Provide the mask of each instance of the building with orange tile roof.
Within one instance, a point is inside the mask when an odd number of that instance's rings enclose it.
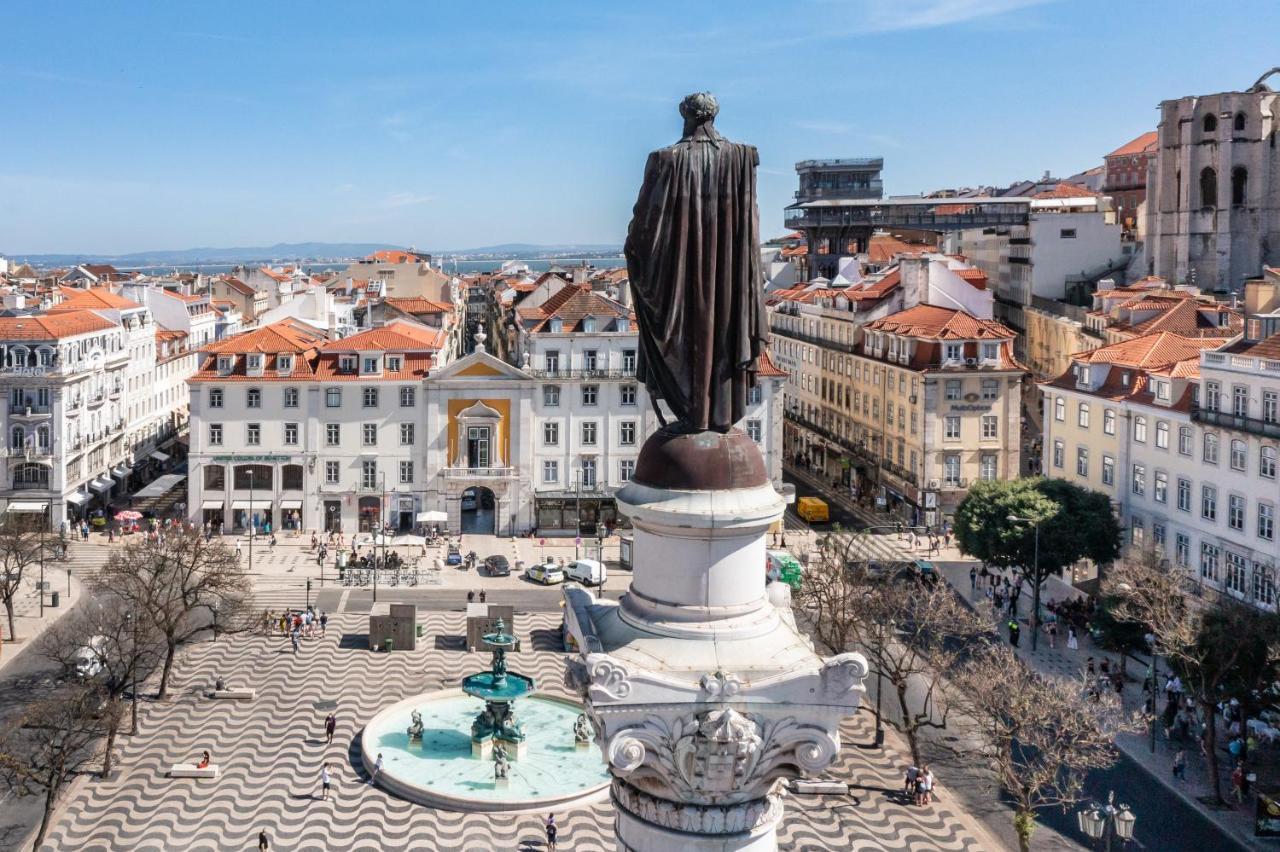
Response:
[[[1148,131],[1103,157],[1105,173],[1102,192],[1113,199],[1119,220],[1126,233],[1132,234],[1137,231],[1139,211],[1146,198],[1148,174],[1157,153],[1158,135],[1156,131]]]

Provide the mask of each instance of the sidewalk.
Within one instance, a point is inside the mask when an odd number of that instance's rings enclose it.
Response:
[[[1182,798],[1223,830],[1248,846],[1256,844],[1250,810],[1235,808],[1224,811],[1207,808],[1200,799],[1212,794],[1206,778],[1206,762],[1196,742],[1183,743],[1187,764],[1185,783],[1177,781],[1172,777],[1172,758],[1180,745],[1166,740],[1158,723],[1155,754],[1151,752],[1149,731],[1122,735],[1116,739],[1116,746],[1158,782]],[[1018,656],[1040,673],[1073,679],[1083,672],[1090,656],[1099,664],[1106,658],[1114,668],[1119,666],[1119,655],[1096,647],[1087,631],[1079,636],[1079,650],[1067,650],[1065,631],[1058,636],[1056,648],[1050,648],[1046,636],[1040,635],[1038,651],[1030,651],[1031,588],[1026,585],[1019,602],[1019,621],[1025,626],[1023,639],[1016,651]],[[1007,641],[1007,631],[1001,628],[1005,618],[997,618],[986,601],[981,583],[975,591],[970,588],[969,562],[940,565],[943,574],[951,585],[976,611],[988,615],[1001,636]],[[1130,657],[1122,699],[1127,709],[1142,709],[1144,702],[1142,684],[1149,662]],[[1079,590],[1052,576],[1042,590],[1042,604],[1080,595]],[[1229,796],[1232,762],[1224,749],[1219,764],[1225,774],[1223,788]],[[1165,704],[1162,691],[1158,707]],[[1260,786],[1267,786],[1260,776]]]
[[[0,648],[0,674],[19,656],[22,650],[32,646],[46,628],[57,620],[81,600],[82,585],[74,570],[82,557],[92,557],[91,546],[80,541],[69,545],[67,560],[46,560],[44,576],[50,590],[44,594],[45,606],[41,615],[40,594],[37,589],[40,578],[39,565],[30,567],[25,572],[15,599],[15,619],[16,641],[9,634],[9,624],[4,609],[0,605],[0,633],[4,637]],[[52,591],[58,592],[60,600],[56,608],[51,606]]]

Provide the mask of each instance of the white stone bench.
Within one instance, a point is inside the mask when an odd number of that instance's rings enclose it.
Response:
[[[219,767],[212,764],[203,768],[199,768],[194,764],[188,763],[172,765],[167,773],[170,778],[218,778]]]
[[[256,697],[256,690],[252,689],[226,689],[222,690],[214,690],[212,693],[212,698],[217,699],[242,700],[250,700]]]
[[[826,795],[846,795],[848,791],[848,784],[844,782],[829,780],[801,779],[793,779],[790,784],[792,791],[801,794]]]

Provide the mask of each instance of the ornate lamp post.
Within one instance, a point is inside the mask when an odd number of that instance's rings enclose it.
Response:
[[[1021,517],[1011,514],[1006,518],[1012,523],[1029,523],[1033,525],[1035,535],[1033,557],[1033,609],[1031,621],[1031,650],[1036,652],[1038,645],[1039,613],[1041,580],[1038,571],[1039,535],[1040,519]]]
[[[1117,837],[1126,845],[1133,837],[1136,817],[1126,804],[1114,805],[1114,791],[1109,791],[1106,805],[1100,805],[1096,802],[1078,812],[1079,829],[1095,842],[1104,841],[1106,852],[1111,852],[1112,836]]]

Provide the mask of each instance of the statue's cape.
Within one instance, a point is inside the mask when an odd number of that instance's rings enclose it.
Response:
[[[693,428],[726,431],[743,415],[749,390],[754,383],[757,360],[767,344],[767,323],[763,303],[755,181],[758,153],[753,146],[706,138],[686,140],[650,154],[624,250],[640,335],[639,375],[654,395],[662,397],[680,420]]]

